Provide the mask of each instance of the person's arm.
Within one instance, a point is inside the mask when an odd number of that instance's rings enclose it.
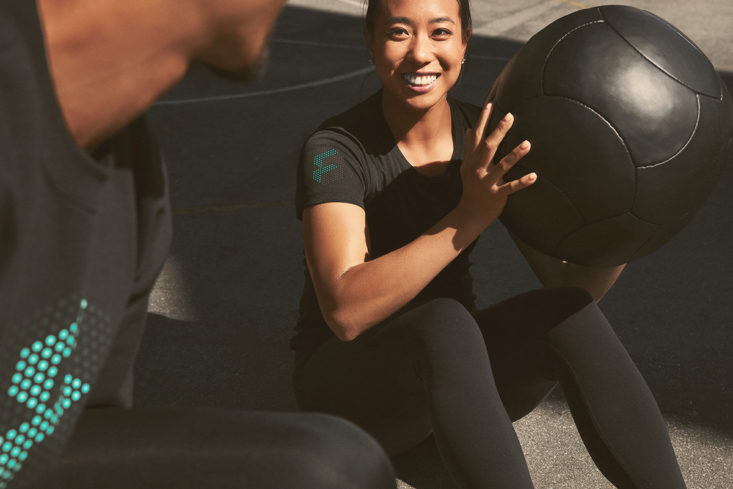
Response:
[[[528,245],[510,232],[512,238],[539,280],[545,287],[560,286],[576,286],[584,288],[593,296],[596,301],[600,301],[612,286],[625,268],[626,264],[608,267],[591,267],[574,264],[545,254]]]
[[[367,261],[369,255],[367,243],[365,214],[363,209],[353,204],[325,203],[306,209],[303,215],[303,221],[306,258],[313,280],[321,309],[328,324],[340,339],[348,341],[395,312],[413,298],[448,264],[479,235],[484,228],[454,210],[426,233],[403,247],[373,260]]]
[[[306,260],[322,312],[328,325],[341,340],[350,341],[398,310],[418,294],[431,280],[478,236],[500,214],[508,195],[532,184],[536,177],[533,173],[505,184],[502,178],[506,171],[530,150],[528,144],[518,147],[497,164],[491,162],[501,140],[511,126],[511,117],[500,123],[495,131],[487,138],[477,138],[475,134],[483,134],[490,114],[490,107],[483,111],[475,131],[468,132],[462,168],[463,193],[458,206],[415,241],[370,261],[365,211],[357,205],[332,202],[306,208],[303,213],[303,229]]]
[[[185,32],[194,32],[195,14],[181,7],[177,17],[165,19],[171,13],[164,8],[168,2],[151,1],[147,5],[141,1],[119,2],[108,0],[36,0],[44,32],[49,67],[59,104],[71,136],[81,148],[90,150],[144,112],[154,100],[183,76],[188,66],[188,51],[193,47],[185,44]]]
[[[285,0],[36,0],[44,33],[49,66],[60,107],[72,137],[81,148],[90,150],[142,114],[160,96],[184,76],[191,61],[196,60],[226,72],[246,72],[259,64],[268,35]]]

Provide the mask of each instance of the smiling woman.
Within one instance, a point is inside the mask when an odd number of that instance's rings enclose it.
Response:
[[[425,3],[416,0],[412,2],[401,2],[398,10],[394,2],[386,1],[385,8],[377,8],[382,2],[370,2],[365,23],[365,33],[369,49],[381,81],[385,89],[383,103],[394,110],[407,103],[411,108],[425,110],[438,104],[437,109],[445,110],[447,106],[445,99],[448,92],[457,80],[461,70],[471,32],[469,12],[467,2],[447,2],[443,4]],[[419,4],[419,9],[409,3]]]
[[[533,184],[538,176],[532,173],[507,182],[504,174],[531,149],[525,140],[502,159],[494,158],[496,149],[514,123],[508,113],[491,133],[486,130],[492,107],[481,108],[455,99],[449,93],[459,78],[472,30],[468,0],[370,0],[365,17],[364,36],[382,86],[373,96],[323,123],[302,148],[296,188],[296,213],[302,219],[306,277],[295,334],[291,344],[296,353],[293,384],[300,408],[340,415],[368,430],[392,455],[411,449],[432,433],[449,471],[463,488],[530,489],[533,485],[511,421],[527,414],[560,382],[583,438],[599,468],[614,484],[625,489],[681,489],[685,487],[658,408],[645,383],[587,290],[571,287],[534,290],[477,312],[468,257],[479,235],[501,214],[508,196]]]

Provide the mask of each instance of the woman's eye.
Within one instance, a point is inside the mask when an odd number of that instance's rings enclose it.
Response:
[[[387,31],[388,37],[396,39],[400,39],[404,38],[408,36],[408,33],[406,29],[402,28],[392,28]]]
[[[445,38],[449,37],[453,34],[450,30],[442,28],[438,28],[440,29],[436,29],[433,33],[433,36],[439,38]]]

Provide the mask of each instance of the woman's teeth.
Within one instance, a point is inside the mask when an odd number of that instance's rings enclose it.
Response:
[[[436,81],[438,77],[438,74],[428,75],[417,75],[413,73],[409,73],[407,74],[403,74],[402,77],[408,84],[418,86],[424,86],[429,85]]]

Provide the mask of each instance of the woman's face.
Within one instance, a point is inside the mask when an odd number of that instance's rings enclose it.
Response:
[[[383,85],[386,96],[404,102],[414,109],[424,110],[430,108],[445,97],[458,78],[465,53],[469,32],[464,33],[460,19],[458,0],[382,0],[380,11],[375,19],[373,32],[368,35],[369,46],[378,75]]]

